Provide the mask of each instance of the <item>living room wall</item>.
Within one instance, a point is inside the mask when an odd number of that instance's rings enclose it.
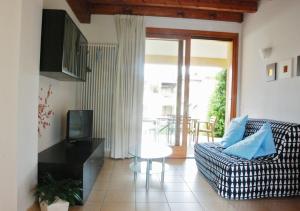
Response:
[[[72,109],[76,109],[75,98],[76,100],[76,82],[70,82],[60,81],[49,78],[40,75],[39,86],[39,97],[42,98],[42,103],[46,97],[49,89],[52,93],[47,100],[48,106],[47,111],[51,111],[54,113],[46,120],[50,125],[43,128],[41,125],[39,128],[39,144],[38,148],[39,152],[57,143],[61,140],[65,138],[66,126],[66,117],[67,111]]]
[[[59,141],[60,139],[65,137],[65,119],[67,110],[76,108],[76,82],[61,82],[44,77],[40,77],[40,88],[47,89],[51,83],[53,94],[50,98],[50,104],[54,112],[54,116],[49,119],[50,126],[43,130],[39,140],[39,152],[51,146]],[[117,38],[114,20],[114,16],[110,15],[92,15],[90,24],[80,24],[73,12],[65,0],[43,0],[43,8],[48,9],[61,9],[66,10],[73,20],[79,27],[90,43],[117,43]],[[150,17],[145,17],[145,23],[146,27],[174,28],[183,29],[217,31],[221,31],[239,33],[241,32],[241,24],[217,21],[215,21],[174,18]]]
[[[0,109],[1,114],[0,125],[1,129],[0,138],[0,154],[1,176],[0,185],[1,189],[0,196],[0,210],[11,211],[24,211],[33,203],[34,199],[32,190],[36,184],[37,170],[37,157],[38,147],[37,122],[39,70],[39,63],[40,41],[42,0],[28,0],[24,1],[10,0],[4,0],[0,2],[0,10],[1,14],[0,23],[1,30],[0,39],[1,44],[0,53],[0,68],[1,72],[0,83],[0,96],[1,100]]]
[[[1,117],[0,122],[1,131],[0,136],[0,156],[1,176],[0,185],[1,189],[0,194],[0,210],[10,210],[14,211],[17,210],[17,156],[16,158],[17,150],[17,109],[18,87],[18,81],[19,63],[18,65],[20,43],[15,40],[20,40],[20,34],[21,6],[17,1],[7,0],[0,2],[0,11],[1,15],[0,22],[0,28],[7,28],[0,35],[0,42],[1,46],[0,51],[0,68],[1,72],[0,83],[0,95],[1,99],[0,110]],[[11,27],[6,27],[6,23],[9,20],[12,25]]]
[[[300,87],[300,77],[295,76],[296,72],[296,58],[300,53],[300,28],[295,24],[300,18],[300,0],[294,0],[284,1],[280,0],[262,0],[260,4],[258,13],[246,15],[243,27],[243,38],[242,69],[241,92],[241,114],[250,114],[250,117],[259,118],[266,118],[292,122],[296,122],[300,123],[300,117],[299,113],[300,103],[299,93]],[[270,82],[266,82],[265,73],[266,64],[285,60],[293,57],[294,61],[293,64],[294,68],[293,77],[289,79],[283,79]],[[274,49],[269,59],[262,59],[259,53],[260,49],[271,46]]]
[[[38,151],[40,152],[57,143],[65,138],[66,115],[68,110],[76,109],[76,84],[79,82],[72,82],[60,81],[49,78],[48,77],[40,76],[39,85],[39,96],[44,99],[50,86],[52,93],[48,100],[48,110],[54,111],[52,115],[46,120],[50,125],[45,128],[40,127],[40,131],[38,145]],[[89,42],[97,42],[97,37],[100,36],[102,30],[98,25],[105,27],[102,23],[109,24],[109,21],[106,21],[105,17],[101,18],[99,24],[99,21],[95,20],[90,24],[80,24],[69,6],[65,0],[43,0],[43,9],[61,9],[66,10],[73,20],[81,30],[82,32],[87,38]]]

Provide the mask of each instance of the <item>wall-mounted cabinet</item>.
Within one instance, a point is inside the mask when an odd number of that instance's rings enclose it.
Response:
[[[41,43],[40,72],[40,74],[49,77],[64,81],[76,80],[81,81],[85,81],[87,69],[87,55],[88,51],[87,46],[87,40],[66,12],[62,10],[43,10],[42,34]]]

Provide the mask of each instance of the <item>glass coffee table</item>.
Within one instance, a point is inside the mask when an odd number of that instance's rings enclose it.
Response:
[[[129,154],[133,156],[135,161],[130,164],[130,168],[134,173],[134,179],[136,182],[137,174],[138,173],[145,173],[146,175],[146,190],[149,190],[149,184],[150,174],[160,173],[161,175],[161,180],[162,184],[164,181],[165,165],[165,158],[172,154],[172,149],[168,146],[156,143],[149,143],[145,144],[142,144],[141,148],[135,147],[134,147],[129,150]],[[157,160],[161,162],[155,162],[152,160]]]

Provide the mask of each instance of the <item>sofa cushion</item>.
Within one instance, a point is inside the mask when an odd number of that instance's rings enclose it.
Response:
[[[276,153],[276,151],[272,134],[271,127],[269,123],[265,123],[260,129],[260,130],[253,134],[247,137],[243,140],[225,149],[223,152],[228,154],[233,155],[244,158],[248,160]]]
[[[242,140],[243,136],[244,136],[245,128],[248,118],[248,116],[244,116],[242,117],[236,118],[231,121],[230,125],[223,138],[221,142],[221,145],[225,148],[226,148]]]
[[[264,138],[263,142],[258,150],[255,155],[255,158],[260,157],[261,157],[274,154],[276,153],[276,149],[273,136],[271,127],[269,123],[267,123],[263,125],[267,125],[266,137]]]

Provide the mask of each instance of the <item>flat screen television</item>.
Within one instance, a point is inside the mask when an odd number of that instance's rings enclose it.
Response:
[[[67,131],[66,138],[69,140],[76,140],[87,139],[92,138],[93,124],[93,111],[91,110],[69,110],[67,114]]]

